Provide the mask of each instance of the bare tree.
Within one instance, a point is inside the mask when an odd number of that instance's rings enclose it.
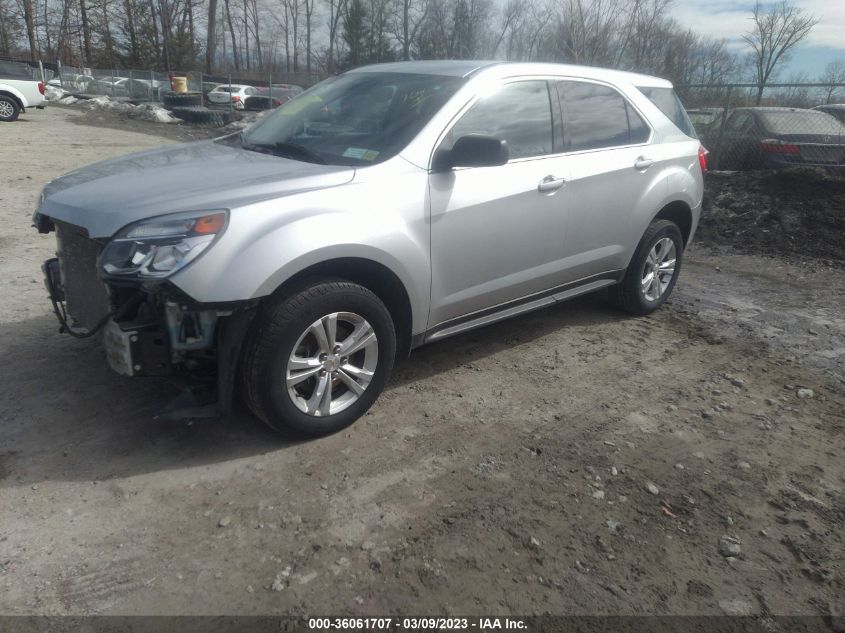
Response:
[[[305,38],[306,60],[306,70],[310,77],[312,62],[312,50],[313,18],[315,6],[315,0],[304,0],[305,16]]]
[[[138,48],[137,35],[132,4],[130,0],[125,0],[124,5],[125,14],[126,32],[129,38],[130,61],[134,66],[138,61]],[[90,58],[90,33],[85,35],[86,47],[86,60]],[[80,6],[84,8],[84,1],[80,0]]]
[[[799,8],[790,0],[781,0],[767,11],[761,0],[756,0],[752,17],[753,24],[751,30],[742,38],[752,49],[752,59],[758,88],[756,104],[760,104],[765,86],[774,75],[780,64],[788,59],[791,52],[811,31],[818,22],[818,19]]]
[[[286,44],[287,54],[290,58],[290,50],[287,43],[289,32],[290,38],[290,46],[292,49],[292,69],[296,73],[299,69],[299,41],[300,3],[301,0],[283,0],[286,16],[285,20],[286,28]],[[288,70],[291,69],[290,61],[288,63]]]
[[[213,72],[215,54],[216,52],[216,29],[217,7],[217,0],[209,0],[208,8],[207,29],[206,52],[206,72],[209,74]]]
[[[232,52],[235,70],[240,70],[240,64],[237,47],[236,37],[229,0],[224,0],[224,6],[231,39],[232,45]]]
[[[611,65],[617,45],[614,35],[621,31],[620,21],[627,12],[626,0],[567,0],[561,21],[562,41],[564,58],[575,63],[593,65]]]
[[[830,84],[824,89],[825,99],[825,103],[830,103],[834,100],[834,96],[839,92],[841,88],[833,84],[841,84],[845,83],[845,59],[840,59],[828,63],[825,68],[824,72],[819,79],[819,83]]]
[[[0,52],[7,54],[11,52],[14,33],[14,23],[5,2],[0,0]]]
[[[29,46],[30,58],[34,60],[38,59],[40,55],[35,28],[35,19],[33,13],[33,9],[32,0],[21,0],[22,8]]]
[[[658,51],[665,42],[662,36],[667,22],[666,16],[671,0],[633,0],[628,9],[628,14],[624,19],[617,48],[615,65],[644,70],[650,65],[652,70],[659,55]],[[630,52],[629,62],[625,65],[623,61]]]
[[[739,73],[740,65],[737,56],[728,49],[727,41],[723,39],[715,40],[705,38],[700,41],[695,68],[695,73],[692,78],[692,82],[704,84],[716,84],[727,83]]]
[[[329,10],[328,33],[328,47],[326,65],[326,70],[331,73],[335,72],[336,62],[336,55],[342,17],[345,16],[347,0],[328,0]]]
[[[411,49],[415,44],[419,30],[427,17],[431,4],[430,0],[397,0],[397,10],[392,25],[392,34],[398,42],[401,49],[401,56],[403,60],[411,60]]]

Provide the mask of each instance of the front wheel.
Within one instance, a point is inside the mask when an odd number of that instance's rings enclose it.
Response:
[[[641,315],[649,314],[658,308],[667,300],[673,289],[681,268],[683,252],[683,240],[677,225],[667,220],[656,220],[649,225],[639,243],[622,281],[610,289],[610,300],[618,307],[634,314]]]
[[[255,415],[276,430],[315,436],[326,435],[350,425],[368,410],[383,389],[391,373],[396,350],[396,335],[390,313],[377,296],[363,286],[340,280],[322,280],[289,294],[270,301],[256,318],[247,338],[241,370],[241,383],[246,402]]]

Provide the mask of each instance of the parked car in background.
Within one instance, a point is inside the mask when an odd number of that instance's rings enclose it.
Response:
[[[840,122],[845,123],[845,104],[828,104],[817,106],[812,109],[824,112],[833,116],[839,120]]]
[[[94,81],[88,83],[86,91],[90,93],[118,97],[129,97],[129,79],[124,77],[117,77],[107,76],[103,77],[95,78]]]
[[[129,78],[122,86],[130,98],[141,100],[160,101],[162,92],[169,90],[170,86],[169,81],[145,79],[141,78]]]
[[[215,82],[202,82],[201,87],[201,91],[205,100],[207,100],[207,95],[212,91],[223,84]]]
[[[282,91],[286,91],[294,95],[299,94],[305,90],[300,86],[292,84],[272,84],[272,90],[274,91],[278,90]]]
[[[63,89],[70,92],[91,92],[89,87],[97,81],[93,76],[66,72],[62,72],[61,76],[55,76],[48,81],[47,85]]]
[[[253,86],[234,84],[231,85],[225,84],[216,87],[206,95],[209,105],[227,105],[231,104],[237,109],[243,110],[245,106],[245,101],[247,97],[257,94],[257,89]]]
[[[79,336],[102,330],[108,362],[125,375],[168,375],[205,380],[216,375],[217,399],[210,414],[228,412],[235,383],[254,414],[273,428],[317,437],[350,425],[371,407],[387,382],[395,360],[416,347],[590,292],[605,290],[616,306],[642,316],[659,308],[671,294],[700,217],[706,155],[669,81],[625,72],[569,65],[457,61],[389,63],[359,68],[321,83],[242,132],[203,142],[172,146],[103,162],[49,182],[33,221],[41,233],[56,231],[59,255],[42,266],[53,307],[63,329]]]
[[[721,108],[700,108],[687,110],[688,115],[700,137],[707,134],[710,130],[719,125],[722,116],[725,109]]]
[[[96,83],[96,79],[89,75],[70,73],[63,73],[60,79],[55,77],[49,84],[60,87],[68,91],[74,92],[91,93],[92,91],[91,86]]]
[[[709,140],[708,148],[713,152],[712,160],[718,169],[737,170],[776,168],[792,165],[839,167],[845,165],[845,126],[832,115],[817,110],[771,107],[749,107],[732,109],[718,138]]]
[[[246,110],[266,110],[275,108],[281,106],[299,93],[283,88],[274,86],[265,88],[261,87],[257,88],[257,93],[246,98],[244,105]]]
[[[43,108],[46,100],[45,95],[45,87],[43,83],[33,78],[32,69],[27,65],[14,62],[0,61],[0,122],[11,122],[16,120],[21,112],[25,111],[27,107]]]

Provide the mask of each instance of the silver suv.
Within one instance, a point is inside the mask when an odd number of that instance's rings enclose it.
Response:
[[[602,288],[618,306],[639,315],[656,310],[670,295],[699,218],[706,156],[669,82],[652,77],[580,66],[457,61],[380,64],[347,72],[307,90],[241,134],[135,154],[80,169],[46,185],[34,222],[41,232],[57,231],[58,255],[43,266],[54,309],[64,331],[79,337],[101,331],[110,366],[125,375],[176,375],[189,380],[191,398],[180,398],[170,417],[227,414],[236,386],[252,411],[273,428],[318,436],[350,425],[372,405],[387,382],[396,357],[420,345]]]

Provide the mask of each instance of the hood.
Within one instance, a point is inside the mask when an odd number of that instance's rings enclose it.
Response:
[[[229,209],[264,200],[305,191],[341,185],[351,181],[355,172],[354,168],[308,163],[243,149],[234,141],[203,141],[138,153],[94,164],[51,181],[45,188],[39,214],[85,228],[92,238],[109,237],[128,224],[151,217],[183,211]]]

